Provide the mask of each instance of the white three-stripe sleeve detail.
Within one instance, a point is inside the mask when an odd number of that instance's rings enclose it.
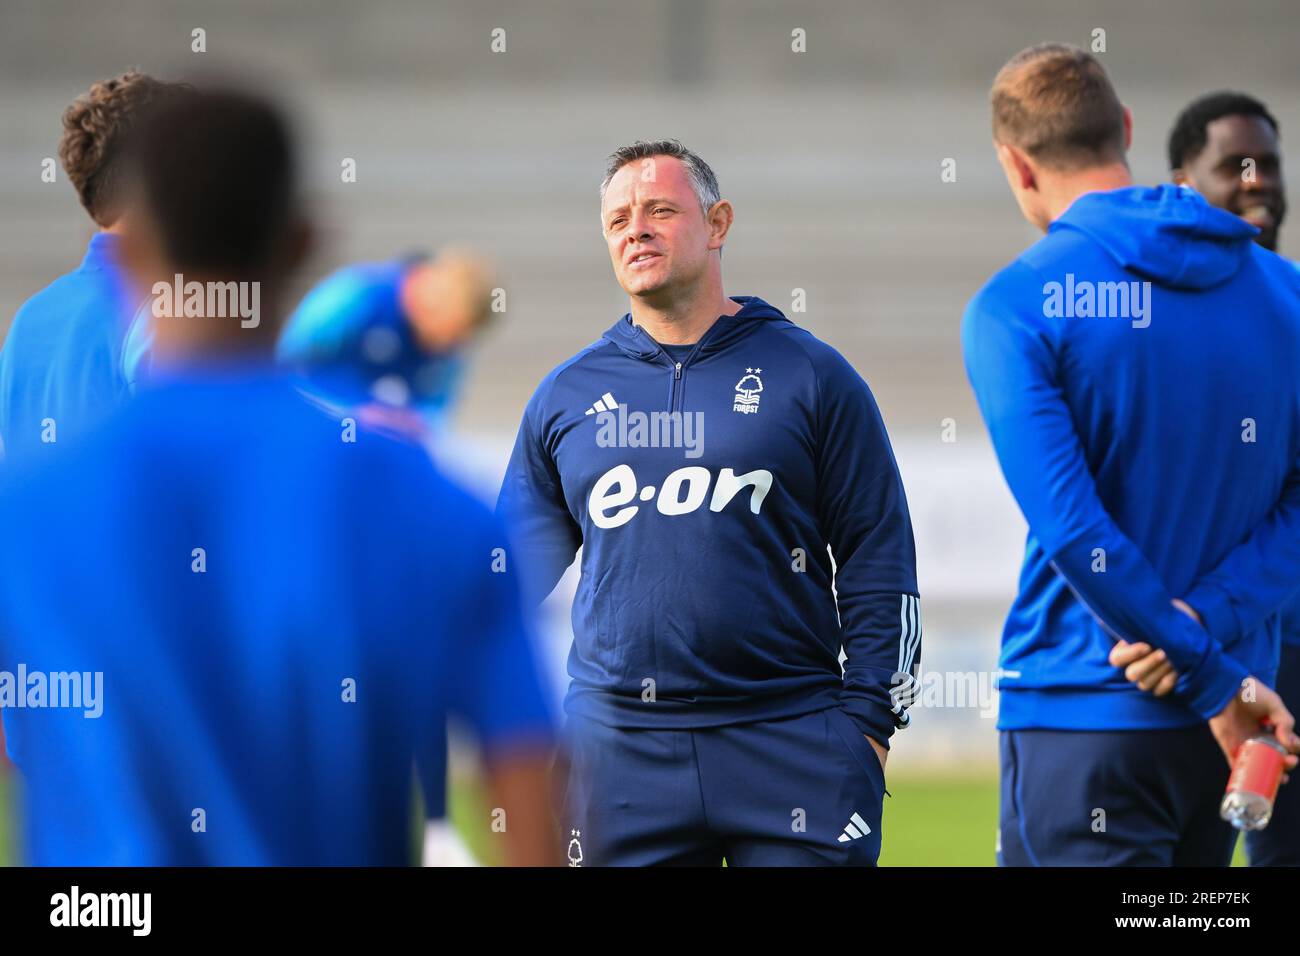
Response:
[[[899,673],[908,674],[911,670],[920,641],[921,635],[919,600],[912,595],[902,594],[900,604],[900,651],[898,669]]]

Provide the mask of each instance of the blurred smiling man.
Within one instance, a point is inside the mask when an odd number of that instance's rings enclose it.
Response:
[[[880,850],[885,754],[893,731],[907,725],[921,641],[912,533],[904,493],[881,417],[867,384],[840,355],[757,297],[724,295],[720,259],[734,216],[705,160],[673,140],[626,146],[611,155],[601,187],[601,227],[616,278],[631,306],[599,339],[545,377],[525,411],[499,500],[532,601],[543,599],[582,547],[566,705],[573,768],[562,821],[572,865],[874,865]]]
[[[1287,208],[1278,123],[1263,103],[1245,93],[1222,91],[1200,97],[1183,109],[1170,133],[1168,147],[1169,160],[1173,181],[1191,186],[1215,206],[1241,216],[1260,230],[1254,241],[1275,252]],[[1300,786],[1291,785],[1280,790],[1267,828],[1246,834],[1246,846],[1251,866],[1300,866]],[[1300,592],[1282,609],[1277,691],[1290,708],[1300,703]]]
[[[1210,204],[1236,214],[1260,230],[1256,240],[1264,248],[1275,251],[1287,208],[1277,122],[1263,103],[1245,94],[1225,91],[1209,94],[1188,105],[1177,119],[1169,137],[1168,152],[1173,181],[1196,189]]]

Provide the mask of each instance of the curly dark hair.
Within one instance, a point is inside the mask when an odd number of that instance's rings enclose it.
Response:
[[[119,76],[97,82],[68,106],[62,117],[63,131],[59,146],[59,157],[65,172],[77,192],[82,205],[98,225],[108,227],[117,216],[116,204],[121,183],[121,146],[131,125],[141,112],[170,94],[189,89],[186,84],[164,82],[131,68]]]

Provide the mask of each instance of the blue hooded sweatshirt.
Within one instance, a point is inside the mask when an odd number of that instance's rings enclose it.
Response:
[[[1279,655],[1278,609],[1300,583],[1300,278],[1287,262],[1252,243],[1255,227],[1210,205],[1188,188],[1166,186],[1086,193],[1052,224],[1046,236],[999,273],[970,301],[961,330],[967,370],[1007,481],[1030,526],[1024,566],[1002,639],[1000,729],[1110,730],[1189,726],[1220,712],[1248,673],[1272,685]],[[1136,688],[1106,659],[1117,637],[1164,649],[1181,675],[1173,695],[1159,699]],[[1204,618],[1204,628],[1171,606],[1172,598],[1184,598]]]
[[[46,457],[84,437],[130,394],[121,364],[122,344],[134,306],[132,293],[116,259],[118,236],[100,231],[93,236],[80,266],[31,297],[16,314],[0,352],[0,440],[9,464]]]
[[[431,354],[420,346],[400,300],[401,284],[411,268],[425,260],[415,255],[381,262],[355,264],[336,271],[310,290],[286,323],[276,350],[279,360],[302,375],[321,398],[345,408],[377,400],[392,405],[412,407],[432,423],[439,424],[450,409],[463,377],[464,361],[460,353]]]
[[[620,727],[695,728],[780,718],[841,706],[865,733],[882,742],[907,721],[906,705],[914,695],[921,637],[912,533],[904,493],[883,422],[869,388],[843,357],[758,298],[737,297],[741,311],[718,319],[694,346],[675,359],[625,314],[604,336],[545,377],[526,408],[499,500],[526,591],[536,602],[549,592],[582,546],[581,578],[572,611],[573,632],[566,711]]]

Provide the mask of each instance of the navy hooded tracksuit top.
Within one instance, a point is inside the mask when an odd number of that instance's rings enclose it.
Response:
[[[840,705],[866,734],[882,742],[907,721],[906,705],[914,698],[921,637],[912,532],[904,492],[883,422],[868,386],[841,355],[758,298],[736,297],[742,311],[719,319],[679,363],[625,315],[604,336],[547,375],[527,406],[499,499],[527,593],[537,602],[549,592],[582,546],[581,578],[572,611],[573,639],[567,711],[622,727],[694,728],[779,718]]]

